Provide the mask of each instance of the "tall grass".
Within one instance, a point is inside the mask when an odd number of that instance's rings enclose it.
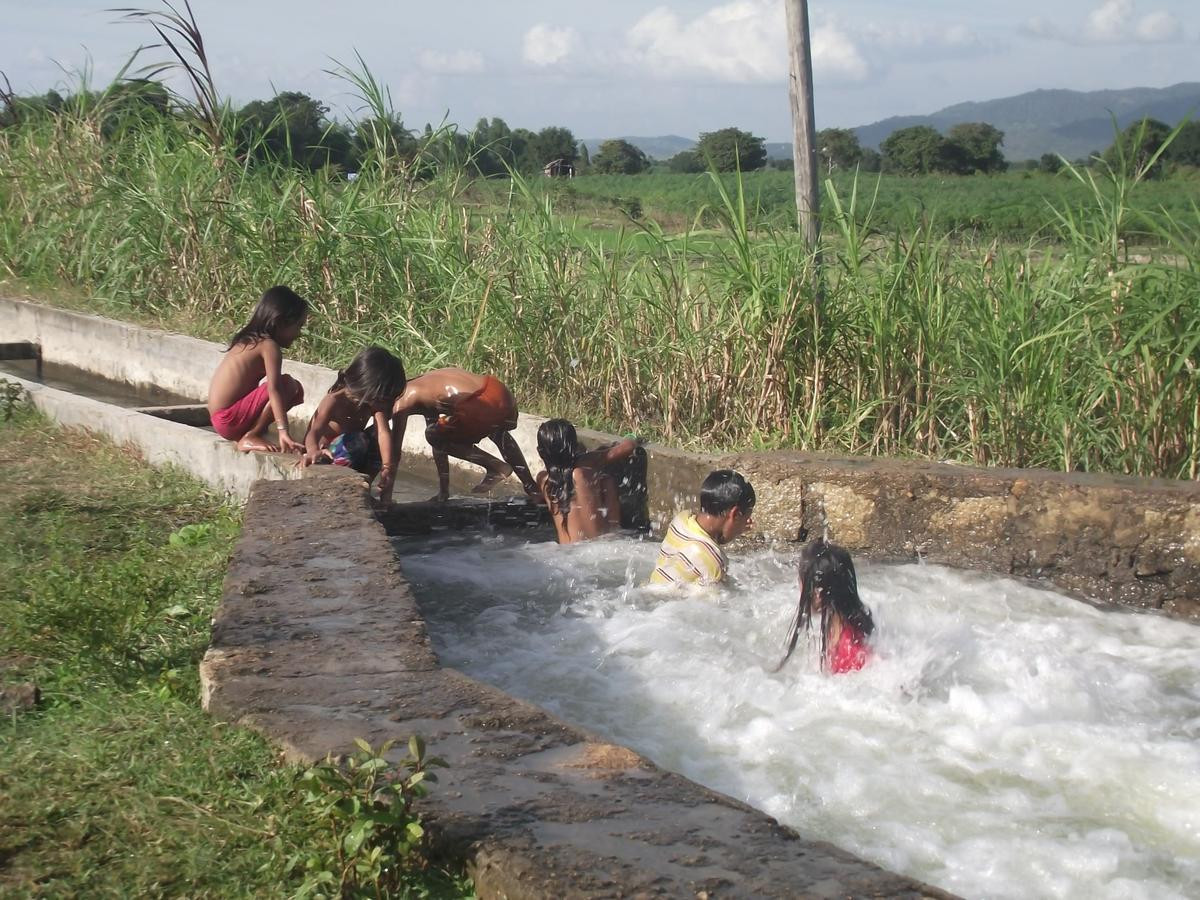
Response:
[[[821,317],[813,315],[814,260],[791,232],[756,225],[744,192],[719,182],[705,217],[723,232],[666,236],[652,227],[620,232],[603,244],[580,238],[579,223],[559,213],[541,186],[514,179],[507,192],[481,206],[459,168],[396,164],[381,137],[379,154],[355,179],[245,161],[172,118],[134,124],[103,140],[94,117],[82,110],[0,131],[0,270],[25,281],[74,285],[113,312],[128,311],[203,335],[224,337],[243,320],[263,287],[284,281],[308,297],[316,309],[299,352],[313,360],[340,364],[368,340],[394,347],[412,371],[447,362],[500,374],[526,407],[621,431],[635,430],[692,448],[784,447],[915,456],[980,463],[1196,477],[1200,444],[1200,297],[1197,273],[1200,218],[1195,209],[1153,212],[1130,205],[1143,187],[1137,172],[1078,173],[1087,203],[1058,209],[1053,244],[992,245],[950,240],[928,212],[898,230],[878,228],[877,199],[858,184],[828,185]],[[389,121],[383,92],[364,69],[357,77],[379,122]],[[1130,229],[1156,236],[1153,257],[1127,256],[1124,241]]]

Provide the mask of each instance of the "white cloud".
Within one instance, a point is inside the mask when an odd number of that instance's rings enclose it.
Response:
[[[484,68],[483,55],[478,51],[461,49],[453,51],[442,51],[426,50],[418,54],[418,64],[425,71],[436,74],[447,74],[452,75],[469,74],[481,72]]]
[[[811,33],[813,65],[816,75],[837,81],[847,81],[856,82],[866,80],[871,73],[871,68],[857,45],[851,37],[834,24],[828,24],[814,28]]]
[[[1181,22],[1171,13],[1160,10],[1143,15],[1138,14],[1134,0],[1105,0],[1088,13],[1082,28],[1066,27],[1039,16],[1024,23],[1021,30],[1031,36],[1076,44],[1137,43],[1161,43],[1181,38],[1183,30]]]
[[[556,27],[540,23],[531,27],[525,34],[523,44],[523,57],[526,62],[539,67],[545,67],[562,63],[578,45],[578,33],[571,27]]]
[[[1148,43],[1156,43],[1174,40],[1181,37],[1183,31],[1181,22],[1171,13],[1163,11],[1158,11],[1148,15],[1139,22],[1136,30],[1139,40]]]
[[[656,8],[639,19],[628,31],[626,37],[629,54],[636,60],[661,74],[702,74],[722,82],[741,83],[775,82],[787,78],[786,27],[783,5],[773,0],[737,0],[713,8],[686,22],[667,7]],[[819,76],[832,80],[860,81],[867,77],[871,69],[849,34],[831,22],[812,28],[813,68]]]
[[[863,35],[872,43],[885,48],[901,50],[943,50],[956,51],[977,49],[982,43],[978,36],[966,25],[959,23],[929,25],[906,22],[896,22],[887,26],[869,25],[863,29]]]

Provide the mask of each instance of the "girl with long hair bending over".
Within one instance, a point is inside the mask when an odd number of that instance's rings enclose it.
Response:
[[[379,474],[379,500],[385,504],[391,501],[396,469],[400,453],[400,442],[392,421],[393,404],[406,387],[406,378],[402,362],[383,347],[369,346],[358,353],[348,366],[339,372],[335,382],[321,401],[309,425],[305,438],[304,465],[326,462],[350,467],[372,479]]]
[[[638,446],[635,440],[627,438],[605,447],[586,452],[580,444],[574,426],[566,419],[551,419],[541,425],[538,432],[538,450],[546,469],[537,476],[537,486],[546,502],[555,525],[559,543],[566,544],[594,538],[620,527],[620,503],[616,480],[605,468],[628,458]]]
[[[803,549],[799,562],[800,596],[796,612],[789,627],[785,655],[774,671],[779,671],[791,655],[797,643],[800,630],[811,631],[814,617],[820,618],[820,657],[822,670],[838,674],[861,669],[872,655],[867,639],[875,631],[871,611],[862,602],[858,593],[855,569],[849,553],[840,546],[817,539]]]

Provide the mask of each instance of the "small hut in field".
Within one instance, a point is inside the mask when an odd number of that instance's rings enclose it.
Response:
[[[575,175],[575,166],[562,158],[549,161],[543,168],[544,175],[548,177],[558,177],[573,178]]]

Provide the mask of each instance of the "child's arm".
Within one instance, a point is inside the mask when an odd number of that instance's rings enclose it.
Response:
[[[385,505],[391,503],[396,469],[398,463],[403,436],[403,425],[401,425],[399,438],[395,433],[393,421],[386,413],[376,411],[373,416],[377,433],[381,462],[381,467],[378,484],[380,502]]]
[[[326,394],[320,402],[310,422],[304,439],[302,464],[306,466],[314,464],[320,456],[322,451],[321,442],[329,430],[330,415],[334,407],[336,398],[334,394]]]
[[[634,452],[638,445],[637,441],[631,438],[624,438],[616,443],[590,451],[580,456],[575,465],[591,468],[603,468],[627,458]]]
[[[273,340],[266,339],[261,342],[262,354],[265,369],[269,399],[274,420],[277,428],[280,448],[283,452],[300,453],[305,452],[306,447],[291,438],[287,428],[287,407],[280,389],[282,358],[278,344]]]

